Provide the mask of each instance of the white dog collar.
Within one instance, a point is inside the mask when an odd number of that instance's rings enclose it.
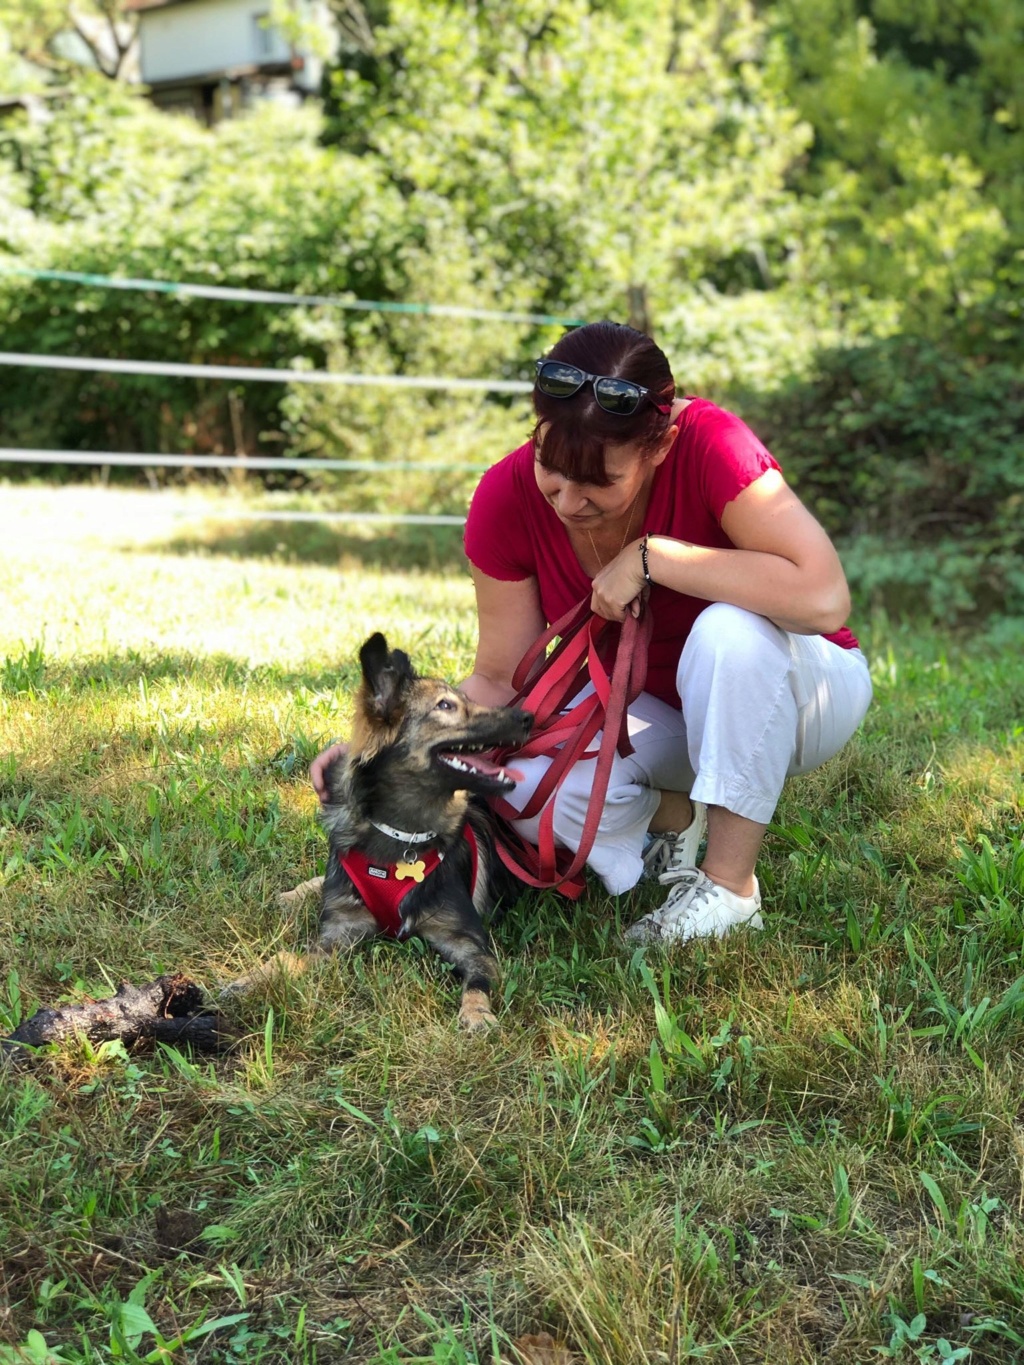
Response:
[[[397,829],[384,823],[370,820],[370,824],[379,831],[392,838],[409,845],[431,841],[437,837],[437,831],[408,832]]]

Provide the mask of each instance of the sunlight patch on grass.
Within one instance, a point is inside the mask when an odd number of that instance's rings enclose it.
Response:
[[[767,930],[644,957],[623,947],[620,929],[658,901],[658,886],[613,899],[595,886],[577,905],[526,892],[493,930],[502,966],[500,1031],[483,1041],[456,1030],[457,982],[422,946],[379,943],[276,977],[226,1008],[239,1042],[217,1059],[67,1045],[0,1086],[0,1350],[38,1330],[70,1365],[105,1359],[128,1307],[142,1307],[169,1340],[182,1325],[243,1315],[202,1339],[201,1357],[218,1365],[286,1360],[489,1361],[517,1334],[550,1331],[585,1365],[694,1360],[863,1362],[902,1339],[906,1360],[937,1361],[940,1339],[994,1362],[1015,1361],[1024,1345],[1024,1135],[1019,1114],[1024,1027],[1024,869],[1020,659],[879,623],[866,635],[878,696],[863,730],[837,759],[784,791],[760,865]],[[321,870],[326,850],[306,774],[310,757],[348,727],[359,643],[381,628],[422,667],[457,678],[469,670],[473,643],[471,587],[462,571],[398,573],[392,564],[305,564],[247,542],[191,554],[145,537],[133,511],[108,543],[97,491],[51,504],[49,532],[19,530],[0,631],[0,1012],[5,1031],[39,1007],[109,994],[120,981],[181,969],[212,989],[313,937],[317,901],[279,907],[277,894]]]

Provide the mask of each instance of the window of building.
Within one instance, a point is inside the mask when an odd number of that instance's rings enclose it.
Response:
[[[275,33],[271,25],[269,12],[254,13],[251,20],[254,39],[254,53],[257,60],[268,60],[273,57],[275,46]]]

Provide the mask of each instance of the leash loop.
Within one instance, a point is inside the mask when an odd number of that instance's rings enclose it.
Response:
[[[535,719],[530,736],[519,748],[497,750],[498,761],[506,765],[518,758],[549,756],[552,762],[521,812],[501,797],[491,803],[498,818],[497,850],[504,864],[518,879],[538,889],[556,889],[571,899],[579,898],[585,887],[583,870],[596,837],[616,752],[625,757],[634,751],[628,735],[628,706],[642,691],[646,678],[648,649],[653,628],[652,615],[643,597],[639,618],[628,614],[621,625],[591,614],[588,596],[546,629],[529,648],[512,676],[517,695],[509,704],[533,712]],[[580,844],[575,854],[556,845],[553,828],[555,798],[570,768],[580,761],[595,761],[594,776]],[[512,827],[512,822],[539,816],[538,843],[535,847]],[[602,735],[597,749],[590,747],[599,731]],[[557,638],[558,643],[548,657],[547,649]],[[593,689],[576,703],[588,685]]]

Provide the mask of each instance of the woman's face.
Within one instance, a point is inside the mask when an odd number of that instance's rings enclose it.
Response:
[[[644,456],[632,445],[605,447],[605,471],[610,482],[606,485],[573,482],[562,475],[545,467],[543,463],[543,437],[538,441],[535,453],[534,470],[538,490],[566,526],[592,531],[618,524],[628,515],[644,489],[653,479],[655,469],[664,461],[679,429],[673,424],[666,433],[663,443],[653,455]]]

